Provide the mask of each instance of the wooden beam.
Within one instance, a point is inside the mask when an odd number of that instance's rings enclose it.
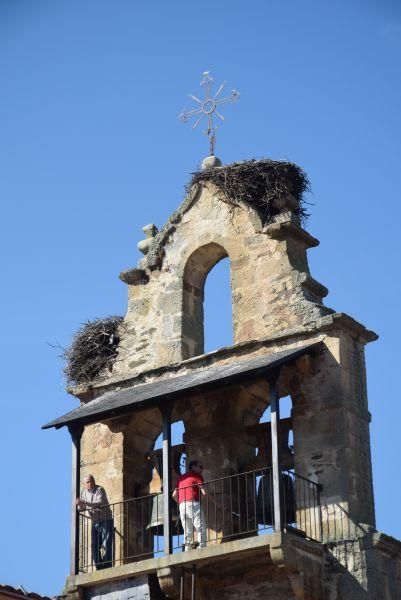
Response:
[[[75,500],[80,494],[80,471],[81,449],[81,440],[83,429],[81,426],[70,426],[69,429],[72,441],[72,476],[71,487],[72,509],[71,517],[70,552],[70,573],[72,576],[78,574],[79,564],[79,514],[75,504]]]

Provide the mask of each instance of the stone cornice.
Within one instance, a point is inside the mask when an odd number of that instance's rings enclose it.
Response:
[[[112,378],[89,385],[83,385],[66,389],[69,393],[77,397],[84,402],[89,401],[108,391],[120,388],[137,385],[156,379],[167,374],[178,374],[182,371],[193,370],[206,367],[221,361],[229,362],[230,358],[235,358],[278,346],[283,347],[287,339],[291,344],[307,342],[314,338],[323,339],[324,334],[338,330],[345,332],[358,342],[365,344],[378,339],[377,334],[368,330],[362,325],[344,313],[332,313],[309,325],[285,330],[276,335],[266,337],[256,340],[247,341],[204,354],[173,364],[163,366],[143,372],[132,377],[118,378]]]
[[[346,332],[357,341],[363,344],[366,344],[377,340],[379,336],[374,332],[365,328],[363,325],[345,313],[339,312],[341,313],[333,313],[322,318],[318,325],[319,329],[323,331],[327,331],[339,328]]]
[[[401,559],[401,541],[388,535],[381,532],[377,532],[373,534],[373,546],[379,549],[385,553],[393,557],[397,556]]]
[[[136,268],[132,268],[121,272],[119,276],[120,280],[127,284],[132,285],[141,285],[145,284],[149,281],[149,277],[147,273],[142,269]]]
[[[307,248],[318,246],[320,242],[306,231],[300,227],[292,220],[288,220],[286,221],[273,223],[266,226],[264,230],[271,238],[280,240],[288,237],[292,237],[303,244]]]
[[[323,298],[327,296],[329,292],[328,288],[313,278],[307,273],[300,273],[299,280],[303,288],[320,298]]]

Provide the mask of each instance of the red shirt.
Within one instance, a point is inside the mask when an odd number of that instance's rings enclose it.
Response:
[[[204,483],[203,476],[192,471],[187,472],[179,478],[177,483],[178,493],[178,503],[192,501],[199,501],[200,495],[200,485]]]

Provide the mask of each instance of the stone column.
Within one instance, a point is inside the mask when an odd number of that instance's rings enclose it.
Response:
[[[296,472],[323,485],[321,496],[323,511],[322,515],[324,538],[329,539],[347,539],[358,535],[358,523],[374,525],[374,509],[369,434],[369,413],[367,409],[366,386],[363,351],[363,346],[344,331],[337,330],[325,339],[326,348],[323,355],[315,361],[315,373],[292,389],[295,457]]]

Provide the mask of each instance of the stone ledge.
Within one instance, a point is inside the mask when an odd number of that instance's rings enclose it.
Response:
[[[295,238],[307,248],[316,247],[321,243],[306,231],[297,225],[291,220],[273,223],[265,227],[264,230],[272,239],[284,239],[287,237],[291,236]]]
[[[339,327],[348,332],[355,339],[361,343],[366,344],[377,340],[379,336],[373,331],[367,329],[360,323],[345,313],[337,312],[322,318],[319,323],[321,330],[331,330]]]
[[[232,558],[243,560],[246,556],[259,551],[267,550],[266,557],[271,559],[275,564],[293,569],[298,567],[298,555],[304,559],[309,556],[314,561],[323,559],[324,548],[320,543],[300,537],[292,533],[283,532],[262,535],[208,546],[204,549],[178,553],[158,558],[152,558],[91,573],[75,575],[67,578],[65,592],[75,592],[81,588],[111,581],[116,581],[131,577],[136,577],[153,573],[162,573],[166,569],[173,569],[192,565],[203,566]]]
[[[129,285],[142,285],[148,283],[149,277],[143,269],[133,268],[121,272],[119,276],[120,280]]]
[[[382,532],[375,532],[372,537],[373,546],[379,549],[393,558],[397,556],[401,559],[401,541],[386,534]]]
[[[243,342],[207,353],[176,363],[159,367],[145,371],[133,377],[112,378],[89,385],[82,385],[67,389],[68,393],[80,398],[82,402],[87,402],[110,390],[116,390],[153,381],[165,375],[178,375],[187,370],[207,367],[221,360],[233,359],[277,345],[282,345],[284,341],[293,338],[290,343],[305,342],[319,336],[316,341],[323,340],[326,333],[338,329],[345,331],[358,342],[365,344],[377,340],[378,336],[372,331],[366,329],[363,325],[344,313],[333,313],[323,317],[317,321],[306,326],[302,325],[282,331],[279,335],[269,336],[260,339]]]
[[[327,296],[329,292],[329,289],[306,273],[301,273],[299,280],[303,288],[304,288],[319,298],[323,298]]]

